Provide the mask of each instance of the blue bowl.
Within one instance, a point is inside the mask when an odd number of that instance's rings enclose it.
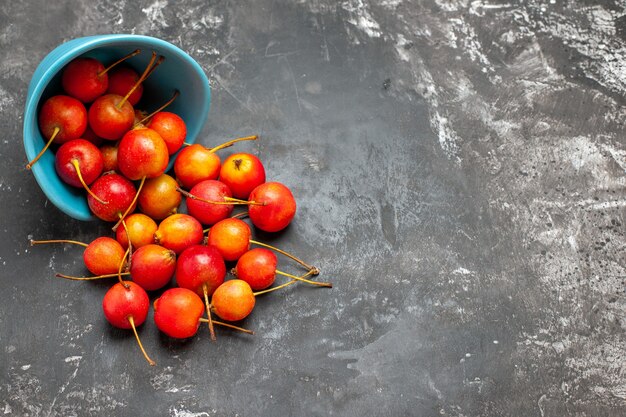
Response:
[[[62,94],[61,79],[62,69],[73,59],[80,56],[87,56],[101,60],[105,65],[139,48],[142,52],[126,62],[139,72],[143,71],[149,62],[152,50],[166,59],[150,76],[144,84],[144,95],[136,107],[148,111],[153,111],[170,98],[176,89],[180,91],[180,96],[166,109],[179,115],[185,121],[187,128],[186,142],[194,143],[207,118],[210,104],[210,89],[208,80],[203,70],[197,62],[181,49],[165,41],[147,36],[110,34],[93,36],[74,39],[58,46],[43,59],[35,71],[30,83],[26,100],[23,133],[23,138],[27,159],[32,160],[44,146],[46,141],[41,135],[38,125],[38,112],[44,101],[53,95]],[[48,150],[31,169],[39,185],[51,202],[61,210],[73,218],[81,220],[95,220],[88,206],[85,191],[65,184],[56,173],[54,165],[55,155]],[[170,156],[170,169],[175,156]]]

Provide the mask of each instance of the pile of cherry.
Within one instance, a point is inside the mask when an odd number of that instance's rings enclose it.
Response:
[[[164,59],[153,53],[148,65],[141,75],[121,62],[141,52],[136,50],[107,67],[94,58],[78,57],[65,67],[62,74],[63,94],[56,95],[44,101],[39,114],[39,126],[42,134],[48,141],[42,151],[26,167],[31,168],[52,144],[60,145],[55,153],[55,168],[60,178],[69,185],[86,189],[89,207],[96,217],[114,224],[115,238],[102,236],[88,244],[71,240],[31,240],[32,244],[55,243],[71,243],[84,246],[83,262],[93,276],[81,277],[57,274],[61,278],[76,280],[115,279],[119,280],[105,294],[102,305],[106,319],[115,327],[133,330],[141,351],[148,362],[154,365],[142,345],[136,329],[147,319],[150,303],[147,291],[156,291],[168,286],[174,276],[177,287],[167,289],[153,302],[154,320],[158,329],[173,338],[187,338],[196,334],[201,322],[207,322],[211,338],[215,340],[214,324],[252,334],[253,332],[230,323],[242,320],[252,312],[257,296],[300,282],[331,288],[331,283],[313,281],[309,278],[319,274],[319,270],[294,256],[277,248],[252,239],[251,227],[241,219],[247,216],[255,227],[266,232],[277,232],[288,226],[296,213],[296,202],[289,188],[279,182],[266,182],[264,166],[256,156],[246,153],[235,153],[222,162],[215,152],[239,141],[256,140],[256,136],[235,139],[210,149],[198,144],[185,144],[186,126],[181,117],[164,109],[180,95],[175,91],[171,99],[150,114],[134,108],[142,97],[143,83]],[[278,270],[276,252],[290,258],[305,269],[307,273],[297,276]],[[177,153],[174,165],[175,178],[165,173],[171,156]],[[284,284],[273,286],[277,274],[290,278]],[[232,215],[235,205],[246,205],[249,211]],[[227,262],[234,264],[231,273],[236,277],[227,280]],[[188,213],[178,212],[184,196]],[[223,321],[212,319],[213,313]]]

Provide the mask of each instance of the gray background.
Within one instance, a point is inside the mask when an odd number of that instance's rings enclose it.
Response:
[[[0,294],[0,414],[38,416],[106,415],[199,417],[204,416],[383,416],[623,416],[626,402],[625,259],[624,219],[626,88],[626,12],[623,2],[559,1],[421,1],[417,0],[219,1],[1,2],[0,7],[0,181],[2,290]],[[322,269],[321,279],[334,281],[332,291],[299,285],[264,298],[244,324],[258,332],[254,337],[219,331],[217,343],[211,343],[205,329],[183,343],[160,335],[150,319],[140,334],[158,366],[150,369],[141,357],[130,333],[110,328],[99,307],[108,284],[75,283],[53,279],[53,272],[85,273],[78,247],[28,247],[28,237],[92,239],[109,231],[107,224],[75,222],[50,205],[28,171],[21,141],[22,117],[27,85],[39,61],[59,43],[83,35],[113,32],[147,34],[173,42],[196,58],[210,78],[213,91],[212,109],[200,141],[209,147],[235,136],[260,133],[262,141],[237,145],[235,150],[256,152],[264,162],[269,178],[290,185],[300,206],[293,225],[270,241],[304,256]],[[285,261],[282,269],[298,270]]]

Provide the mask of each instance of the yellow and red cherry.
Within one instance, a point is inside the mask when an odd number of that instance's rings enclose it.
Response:
[[[169,162],[169,156],[165,142],[157,132],[148,128],[136,128],[125,133],[119,144],[117,155],[118,168],[123,175],[132,180],[139,180],[143,178],[154,178],[162,175],[165,171]]]
[[[247,199],[252,191],[258,186],[265,183],[265,170],[263,165],[259,159],[254,155],[247,153],[237,153],[230,156],[223,162],[220,172],[220,180],[228,186],[232,192],[233,196],[240,199]]]
[[[181,193],[177,190],[178,184],[174,178],[166,174],[146,180],[143,187],[138,196],[138,206],[140,211],[152,218],[156,220],[161,220],[171,215],[176,213],[182,199]]]
[[[227,261],[236,261],[245,253],[249,250],[251,234],[251,230],[247,223],[237,218],[228,218],[215,223],[209,230],[207,244],[218,249],[222,256]]]
[[[194,336],[197,332],[200,323],[200,319],[204,312],[205,307],[201,299],[195,292],[185,288],[172,288],[165,291],[154,303],[154,320],[158,329],[170,337],[182,339]]]
[[[170,216],[166,218],[160,223],[158,228],[154,235],[156,243],[174,251],[177,255],[187,248],[191,246],[200,244],[204,238],[202,226],[196,219],[191,216],[186,214],[179,213]]]
[[[152,116],[147,124],[148,127],[156,131],[164,140],[167,146],[169,155],[172,155],[178,151],[182,146],[186,138],[187,132],[186,125],[181,117],[174,113],[162,111],[157,113]]]
[[[132,247],[136,249],[153,243],[154,239],[154,234],[158,227],[155,221],[147,215],[139,213],[135,213],[125,218],[124,223],[125,227],[118,227],[116,231],[116,239],[124,249],[127,249],[130,240]]]
[[[249,315],[252,311],[255,305],[255,296],[249,284],[241,279],[236,279],[226,281],[217,288],[213,294],[211,303],[214,311],[217,316],[228,321],[240,321]]]

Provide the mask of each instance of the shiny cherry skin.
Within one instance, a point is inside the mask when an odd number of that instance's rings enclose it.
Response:
[[[105,68],[101,62],[93,58],[81,57],[73,60],[64,68],[62,75],[62,85],[65,92],[69,95],[79,100],[84,103],[90,103],[102,95],[107,91],[108,83],[108,74],[104,72]]]
[[[106,94],[97,98],[90,107],[88,114],[89,125],[95,134],[103,139],[112,140],[118,140],[127,132],[131,129],[134,123],[135,113],[132,105],[120,95],[114,94]]]
[[[296,212],[296,202],[290,190],[283,184],[276,182],[269,182],[260,185],[253,190],[248,199],[257,203],[262,203],[262,205],[249,205],[249,216],[255,227],[268,232],[276,232],[286,228],[294,217]]]
[[[118,221],[120,216],[125,213],[133,201],[134,197],[136,193],[136,189],[132,182],[118,174],[110,173],[100,177],[92,183],[91,188],[92,192],[108,204],[103,204],[99,202],[90,195],[87,196],[89,206],[92,212],[100,219],[108,222],[114,222]],[[134,204],[129,213],[135,209]]]
[[[137,128],[129,131],[125,134],[119,144],[117,156],[119,170],[123,175],[132,180],[139,180],[143,178],[154,178],[162,175],[165,171],[169,162],[169,156],[165,142],[157,132],[148,128]]]
[[[174,178],[166,174],[146,180],[144,186],[139,194],[138,201],[139,210],[150,217],[156,220],[161,220],[173,214],[176,214],[177,210],[181,203],[182,199],[181,193],[177,190],[178,184]]]
[[[208,296],[211,296],[217,287],[223,283],[227,272],[224,260],[218,250],[212,246],[194,245],[184,250],[179,256],[176,268],[176,282],[179,287],[190,289],[202,297],[204,294],[204,286],[206,286]]]
[[[230,216],[234,208],[233,204],[213,204],[187,197],[186,202],[188,213],[197,219],[204,225],[212,225]],[[207,201],[224,202],[224,197],[232,197],[232,194],[228,186],[221,182],[216,180],[205,180],[198,183],[190,190],[190,194]]]
[[[154,320],[158,329],[170,337],[182,339],[194,336],[197,332],[200,322],[199,321],[205,310],[204,304],[199,296],[194,292],[185,288],[172,288],[165,291],[154,303]]]
[[[135,85],[139,81],[140,75],[135,70],[128,66],[124,65],[120,65],[109,72],[109,79],[107,93],[125,96]],[[143,92],[143,84],[139,84],[132,94],[129,96],[128,100],[132,106],[135,106],[141,99]]]
[[[177,179],[184,188],[188,190],[201,181],[209,179],[217,179],[219,175],[221,164],[220,157],[205,147],[199,144],[193,144],[182,149],[178,155],[174,164],[174,170]]]
[[[83,260],[88,270],[95,275],[101,275],[117,273],[124,257],[125,253],[125,249],[115,240],[109,237],[99,237],[90,243],[85,250],[83,254]]]
[[[150,217],[140,213],[135,213],[126,217],[124,221],[125,227],[121,226],[116,229],[116,239],[125,250],[128,246],[128,233],[130,236],[130,240],[133,248],[137,249],[143,246],[153,243],[154,239],[154,234],[158,227],[155,221]]]
[[[83,103],[76,99],[65,95],[57,95],[46,100],[42,106],[38,116],[39,127],[44,138],[49,139],[51,138],[56,127],[60,129],[53,142],[59,144],[61,144],[73,139],[77,139],[81,137],[87,128],[87,112]]]
[[[162,288],[168,284],[173,276],[176,269],[176,254],[171,250],[155,244],[149,244],[139,248],[133,253],[130,265],[130,274],[133,281],[147,291],[152,291]]]
[[[275,280],[277,265],[277,257],[272,251],[265,248],[254,248],[242,255],[239,259],[235,268],[237,278],[247,282],[254,291],[264,290],[273,284]]]
[[[234,279],[225,282],[217,288],[213,294],[212,300],[212,304],[215,314],[221,318],[228,321],[238,321],[243,319],[251,313],[255,305],[255,296],[249,284],[242,280],[238,279]]]
[[[202,226],[195,218],[186,214],[178,213],[168,217],[161,222],[155,234],[155,241],[156,243],[174,251],[177,255],[187,248],[194,245],[200,244],[204,238]]]
[[[187,135],[187,130],[186,125],[181,117],[174,113],[162,111],[157,113],[152,117],[146,126],[156,131],[164,140],[167,146],[169,155],[173,155],[175,153],[182,147]]]
[[[210,228],[208,236],[208,245],[215,246],[222,255],[225,260],[230,261],[236,261],[245,253],[249,250],[251,233],[250,227],[242,220],[235,218],[228,218],[218,222]]]
[[[72,161],[77,161],[83,181],[88,185],[94,182],[103,172],[104,162],[101,152],[95,145],[88,141],[83,139],[74,139],[63,144],[57,151],[55,158],[55,169],[60,178],[66,183],[74,187],[82,188],[83,186],[79,179],[78,173]]]
[[[237,153],[230,156],[223,162],[220,172],[220,180],[230,188],[234,197],[241,199],[247,199],[254,188],[264,183],[266,179],[264,166],[256,156],[248,153]]]
[[[117,161],[117,151],[118,149],[116,144],[106,144],[99,147],[101,153],[102,153],[104,165],[103,168],[103,172],[114,171],[119,173]]]
[[[147,317],[150,303],[149,298],[145,290],[135,283],[130,281],[125,281],[124,284],[118,282],[111,287],[105,295],[102,304],[105,317],[110,324],[117,328],[124,329],[132,329],[129,318],[132,316],[135,326],[138,326],[144,323]]]

